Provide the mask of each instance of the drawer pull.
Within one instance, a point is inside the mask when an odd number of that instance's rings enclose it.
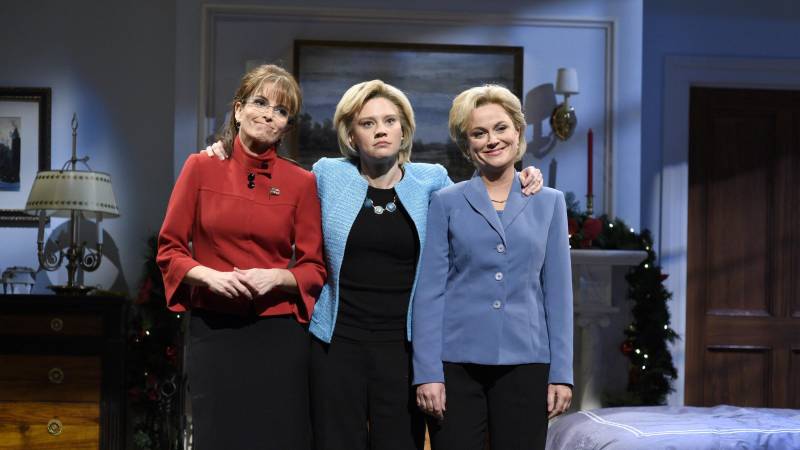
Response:
[[[64,327],[63,320],[60,318],[53,318],[50,322],[50,326],[51,330],[55,332],[59,332],[63,330],[63,325]]]
[[[60,435],[63,430],[63,426],[61,421],[57,419],[52,419],[48,422],[47,427],[48,433],[54,436]]]
[[[49,370],[48,374],[48,378],[51,383],[56,384],[61,384],[64,380],[64,373],[62,369],[56,367]]]

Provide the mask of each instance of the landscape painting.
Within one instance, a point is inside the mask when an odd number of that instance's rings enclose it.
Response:
[[[377,43],[310,41],[296,41],[294,52],[294,71],[303,91],[304,101],[290,155],[305,167],[309,167],[320,157],[340,157],[332,120],[336,106],[343,93],[352,85],[367,80],[380,79],[402,90],[408,97],[414,110],[417,125],[411,160],[417,162],[440,163],[446,167],[455,182],[472,177],[474,168],[450,139],[448,129],[448,115],[454,96],[468,88],[489,83],[506,86],[519,97],[522,91],[522,47],[510,47]]]

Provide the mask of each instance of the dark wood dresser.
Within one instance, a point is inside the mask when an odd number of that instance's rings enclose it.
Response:
[[[124,446],[125,313],[127,302],[126,298],[89,296],[78,297],[26,295],[0,295],[0,450],[21,449],[122,450]]]

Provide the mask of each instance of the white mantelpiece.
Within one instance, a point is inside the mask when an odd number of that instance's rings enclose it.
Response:
[[[571,250],[571,258],[573,277],[574,314],[576,331],[575,335],[579,336],[580,342],[576,342],[574,359],[575,383],[573,398],[573,409],[592,409],[601,407],[602,379],[598,376],[600,372],[606,370],[604,350],[601,344],[603,330],[609,327],[614,316],[620,312],[619,307],[614,305],[612,294],[614,290],[613,281],[613,272],[615,267],[635,266],[642,262],[647,256],[646,251],[606,250]]]

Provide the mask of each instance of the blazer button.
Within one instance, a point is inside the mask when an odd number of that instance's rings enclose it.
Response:
[[[492,303],[492,307],[495,309],[500,309],[502,305],[502,303],[500,300],[496,300]]]
[[[506,248],[505,247],[502,243],[498,244],[497,243],[496,250],[499,253],[504,253]]]
[[[501,281],[503,278],[503,274],[502,272],[498,272],[495,274],[495,278],[497,281]]]

